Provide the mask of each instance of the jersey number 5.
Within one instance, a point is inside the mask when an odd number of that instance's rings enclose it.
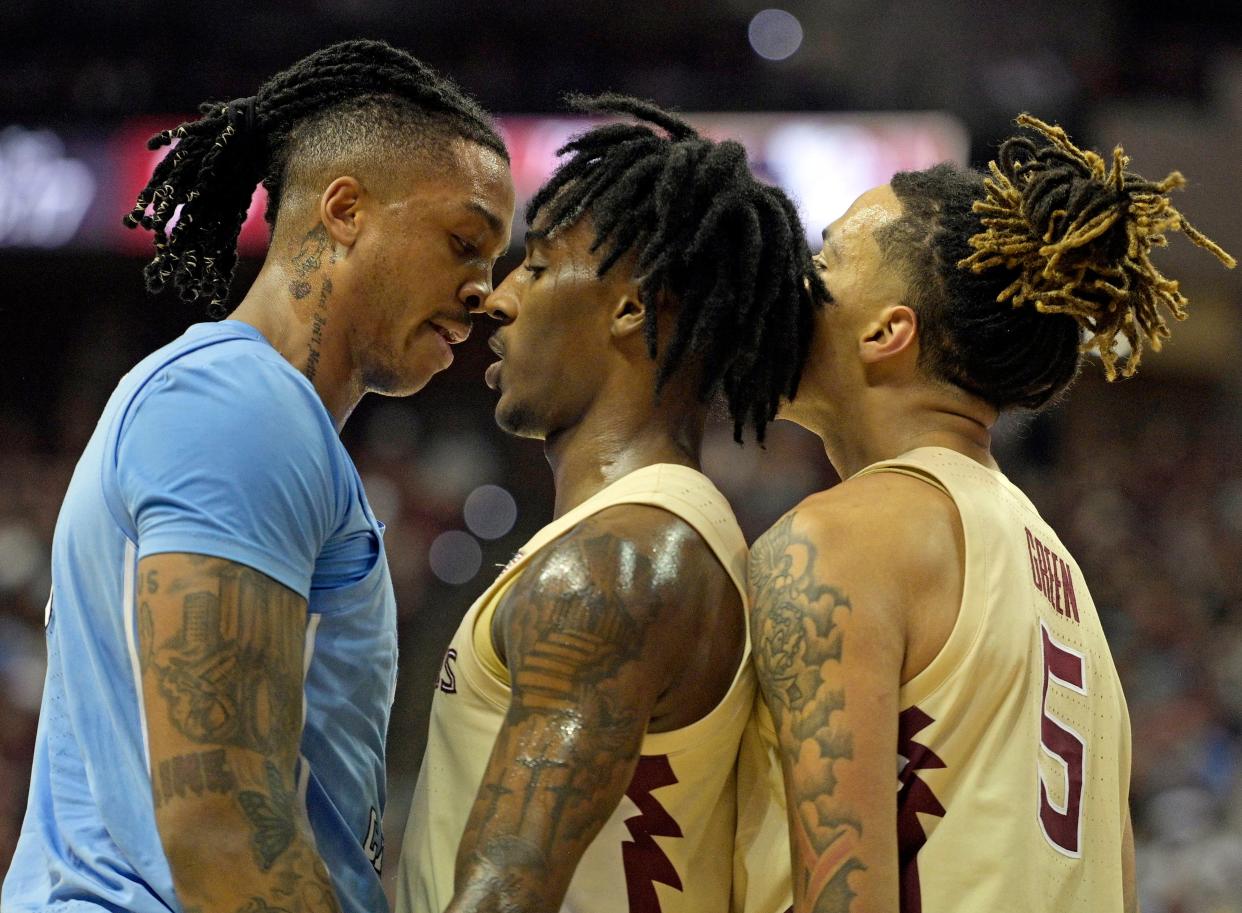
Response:
[[[1085,659],[1081,654],[1053,639],[1041,621],[1043,668],[1041,737],[1040,747],[1063,767],[1065,804],[1061,807],[1050,799],[1044,776],[1040,773],[1040,793],[1039,816],[1042,831],[1052,846],[1066,855],[1077,858],[1081,856],[1080,843],[1081,807],[1085,760],[1085,742],[1076,731],[1048,714],[1047,700],[1050,681],[1085,696]]]

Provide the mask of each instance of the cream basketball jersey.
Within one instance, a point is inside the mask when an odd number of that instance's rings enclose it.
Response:
[[[900,472],[928,481],[952,497],[960,513],[965,539],[965,581],[959,617],[944,647],[928,667],[900,689],[898,830],[902,913],[998,913],[1002,911],[1119,913],[1122,909],[1122,843],[1130,773],[1130,733],[1127,707],[1097,613],[1079,567],[1024,494],[1002,475],[948,449],[921,448],[861,472]]]
[[[537,552],[594,513],[619,504],[641,504],[659,507],[683,519],[698,532],[733,579],[745,605],[746,544],[728,503],[705,475],[686,467],[661,463],[632,472],[542,529],[523,548],[468,611],[448,649],[432,706],[428,744],[416,789],[400,863],[397,905],[398,913],[440,913],[452,899],[457,848],[510,700],[508,673],[493,650],[490,631],[494,609]],[[704,717],[683,729],[645,735],[640,760],[624,798],[580,860],[562,907],[563,913],[696,913],[731,910],[733,904],[736,833],[744,827],[749,835],[762,832],[762,825],[738,822],[737,763],[742,736],[751,718],[756,692],[748,641],[728,694]],[[745,896],[776,896],[779,892],[760,883],[764,875],[750,872]],[[740,854],[738,868],[745,871],[745,854]],[[783,907],[757,913],[781,913]]]

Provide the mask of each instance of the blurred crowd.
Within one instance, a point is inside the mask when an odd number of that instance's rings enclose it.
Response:
[[[1120,138],[1137,145],[1145,168],[1182,167],[1194,182],[1185,207],[1207,233],[1238,253],[1235,147],[1242,132],[1242,21],[1217,4],[1171,4],[1148,0],[1047,0],[1031,15],[1002,0],[813,0],[783,2],[797,18],[797,41],[787,57],[771,56],[754,38],[761,2],[629,5],[621,18],[609,0],[548,0],[539,4],[409,3],[399,0],[170,4],[156,0],[86,0],[73,9],[21,1],[0,4],[0,33],[15,39],[0,58],[0,123],[71,130],[115,124],[138,113],[190,112],[203,99],[245,95],[279,67],[332,40],[359,35],[387,38],[453,75],[492,111],[547,112],[560,108],[562,91],[622,89],[688,110],[940,110],[956,115],[972,137],[971,160],[986,161],[1020,109],[1047,114],[1103,148]],[[1242,913],[1242,458],[1242,385],[1235,378],[1238,285],[1220,282],[1215,325],[1196,310],[1203,348],[1176,367],[1108,387],[1090,370],[1068,399],[1043,415],[1004,422],[995,448],[1003,467],[1039,507],[1082,566],[1103,619],[1126,691],[1133,727],[1133,808],[1144,913]],[[0,317],[7,339],[0,385],[0,879],[6,871],[23,816],[45,664],[43,629],[53,529],[66,486],[108,394],[126,369],[200,316],[192,308],[142,295],[139,262],[81,248],[58,255],[0,249]],[[441,654],[465,609],[509,556],[550,517],[552,486],[539,445],[502,437],[491,420],[492,396],[480,381],[488,355],[480,332],[463,347],[455,366],[410,401],[366,399],[343,433],[381,520],[400,611],[401,675],[390,735],[389,859],[396,859]],[[751,540],[806,494],[835,481],[816,440],[778,423],[765,450],[735,446],[726,427],[713,428],[704,452],[705,468],[727,494]],[[12,192],[0,209],[0,228],[29,222],[29,198]]]
[[[1235,390],[1159,376],[1108,386],[1090,369],[1068,400],[1044,415],[1008,421],[998,431],[997,453],[1010,477],[1027,491],[1082,565],[1105,623],[1127,694],[1134,731],[1133,794],[1143,909],[1149,913],[1225,913],[1242,910],[1242,500],[1242,415]],[[454,369],[410,401],[367,399],[345,432],[377,514],[388,524],[386,539],[401,615],[402,675],[391,733],[390,839],[395,853],[422,747],[425,717],[439,657],[459,618],[499,565],[550,517],[551,485],[539,445],[505,438],[491,424],[491,396],[478,380],[486,357],[479,338]],[[6,870],[23,814],[44,669],[43,614],[49,587],[49,553],[57,512],[76,460],[112,384],[145,343],[131,337],[104,354],[97,344],[70,353],[59,398],[36,414],[9,402],[0,413],[0,875]],[[777,424],[765,449],[733,444],[728,427],[713,428],[704,453],[704,466],[730,498],[750,539],[806,494],[834,481],[817,441],[791,426]]]
[[[1142,909],[1148,913],[1223,913],[1242,910],[1242,461],[1242,415],[1235,390],[1135,381],[1132,388],[1105,389],[1089,384],[1049,421],[1049,440],[1033,451],[1016,440],[1007,468],[1055,527],[1084,570],[1107,631],[1129,705],[1133,734],[1132,794]]]

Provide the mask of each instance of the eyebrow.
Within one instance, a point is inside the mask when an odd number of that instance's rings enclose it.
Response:
[[[527,244],[534,242],[540,242],[548,240],[548,232],[534,229],[527,229],[525,236],[525,240]]]
[[[822,232],[822,239],[827,250],[836,259],[840,259],[840,251],[834,238],[830,237],[830,232],[829,227],[825,227]]]
[[[493,232],[499,234],[503,228],[503,223],[499,216],[483,204],[473,200],[466,203],[467,208],[483,217]]]

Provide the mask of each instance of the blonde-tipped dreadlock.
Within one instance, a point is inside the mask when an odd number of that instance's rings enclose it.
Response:
[[[1088,334],[1081,350],[1098,352],[1109,380],[1118,377],[1116,340],[1119,335],[1129,341],[1130,353],[1120,371],[1122,377],[1134,375],[1146,344],[1158,351],[1170,332],[1162,308],[1179,320],[1186,318],[1187,299],[1180,293],[1177,281],[1166,278],[1149,259],[1153,247],[1166,245],[1165,232],[1178,230],[1232,268],[1236,260],[1191,225],[1173,205],[1167,193],[1186,184],[1177,171],[1154,183],[1126,170],[1130,160],[1119,145],[1114,151],[1110,169],[1100,154],[1074,146],[1063,129],[1023,113],[1016,122],[1043,135],[1049,141],[1042,145],[1025,136],[1007,140],[984,182],[987,196],[972,205],[985,229],[969,239],[974,252],[957,264],[977,274],[1002,266],[1019,272],[997,297],[998,302],[1011,301],[1014,308],[1032,304],[1041,313],[1071,315]]]

